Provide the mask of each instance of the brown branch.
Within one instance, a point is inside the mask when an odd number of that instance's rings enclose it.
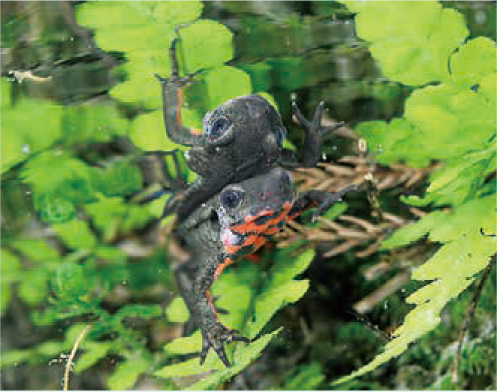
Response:
[[[353,305],[353,308],[357,313],[362,314],[366,313],[372,310],[373,307],[387,297],[395,292],[406,283],[410,280],[410,272],[404,271],[398,274],[367,296],[360,301]]]

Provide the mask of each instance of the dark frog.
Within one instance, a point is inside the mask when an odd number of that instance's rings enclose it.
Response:
[[[176,269],[176,277],[180,291],[185,299],[195,324],[201,329],[203,342],[200,360],[202,364],[209,348],[213,348],[225,366],[230,366],[224,347],[225,342],[234,341],[250,341],[235,330],[230,329],[219,322],[209,291],[210,287],[225,267],[245,255],[253,253],[290,220],[296,217],[309,207],[318,206],[320,210],[327,208],[354,187],[348,188],[336,193],[310,191],[298,197],[288,172],[280,168],[273,168],[265,173],[225,187],[222,191],[193,212],[189,217],[178,226],[176,234],[191,253],[191,259]]]
[[[192,76],[179,77],[178,68],[175,52],[176,39],[171,45],[170,54],[172,66],[171,76],[166,79],[157,76],[162,86],[163,108],[164,121],[169,138],[175,142],[190,147],[185,156],[189,168],[198,174],[198,179],[184,190],[176,192],[170,199],[164,211],[164,217],[176,212],[179,221],[184,220],[199,206],[220,191],[223,187],[257,175],[275,166],[296,166],[288,158],[291,154],[282,147],[286,132],[279,115],[268,101],[258,95],[249,95],[229,100],[206,114],[203,120],[202,130],[192,129],[183,126],[181,120],[182,88],[192,81]],[[305,133],[304,143],[301,151],[299,164],[306,167],[313,167],[317,162],[319,157],[322,137],[326,133],[341,126],[341,123],[327,128],[320,126],[323,103],[318,106],[313,122],[306,121],[294,101],[293,110]]]

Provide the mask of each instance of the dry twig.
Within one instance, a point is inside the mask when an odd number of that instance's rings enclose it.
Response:
[[[91,325],[86,325],[84,329],[81,331],[76,340],[74,344],[71,352],[67,361],[65,368],[63,383],[63,390],[67,392],[69,385],[69,374],[71,370],[76,352],[80,344],[88,332],[91,327]]]

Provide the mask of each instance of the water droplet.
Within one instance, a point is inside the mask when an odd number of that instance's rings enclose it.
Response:
[[[475,14],[475,20],[477,24],[484,24],[486,19],[486,16],[484,11],[482,10],[478,10]]]
[[[23,146],[22,144],[21,150],[23,153],[28,154],[30,153],[30,145],[28,144],[24,144]]]

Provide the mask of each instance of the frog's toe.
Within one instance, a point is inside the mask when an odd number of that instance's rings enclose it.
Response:
[[[241,341],[247,343],[251,342],[249,339],[239,334],[239,331],[232,329],[225,328],[221,323],[217,323],[207,330],[202,332],[203,339],[202,346],[202,350],[200,354],[200,364],[203,364],[207,355],[209,348],[212,348],[223,364],[227,367],[232,367],[227,357],[224,345],[225,342],[236,341]]]

